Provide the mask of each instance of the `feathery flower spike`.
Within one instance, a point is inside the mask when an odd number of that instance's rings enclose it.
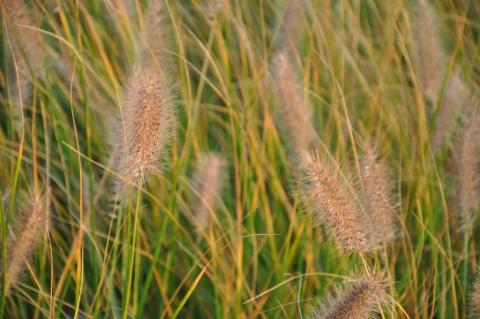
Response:
[[[215,204],[220,194],[223,187],[225,160],[218,154],[210,153],[202,156],[199,160],[197,166],[197,171],[194,180],[195,182],[196,200],[194,208],[195,212],[195,223],[199,232],[203,232],[207,227],[214,212]]]
[[[164,75],[157,68],[137,69],[130,78],[121,104],[123,119],[120,136],[120,170],[130,179],[136,181],[143,179],[150,172],[156,170],[159,159],[165,154],[174,134],[175,124],[174,98],[170,84]]]
[[[300,176],[300,195],[305,206],[313,215],[315,222],[326,222],[331,234],[344,250],[352,251],[367,252],[373,248],[369,232],[362,217],[362,209],[358,204],[357,200],[350,190],[344,183],[336,170],[333,169],[316,157],[313,156],[304,160],[303,171]]]
[[[345,289],[337,291],[335,298],[331,297],[324,302],[319,308],[315,310],[311,316],[311,319],[367,319],[373,312],[376,306],[382,304],[386,298],[384,279],[377,275],[369,275],[371,276],[356,280],[349,285]]]
[[[48,225],[46,211],[40,196],[36,196],[33,200],[29,209],[18,223],[15,232],[8,234],[10,235],[7,240],[7,254],[5,280],[6,291],[8,292],[11,286],[16,283],[26,263],[30,257],[36,245],[42,234],[46,231],[45,226]]]
[[[296,81],[296,70],[291,63],[287,53],[281,52],[276,57],[274,61],[274,84],[281,124],[284,128],[294,149],[298,151],[308,150],[309,146],[313,144],[317,137],[315,130],[312,124],[312,111],[305,105],[302,92],[298,89]]]
[[[391,199],[390,188],[386,166],[377,160],[377,156],[373,148],[367,145],[360,163],[362,183],[364,188],[362,193],[362,197],[368,218],[370,219],[370,233],[372,238],[379,247],[387,244],[395,238],[397,234],[397,226],[395,218],[395,210]]]

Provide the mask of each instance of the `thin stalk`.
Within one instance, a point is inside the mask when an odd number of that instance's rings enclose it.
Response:
[[[464,232],[463,245],[463,255],[464,259],[463,264],[463,276],[464,292],[468,291],[468,274],[469,248],[470,228],[468,225]],[[466,311],[467,307],[468,306],[464,305],[463,310],[463,314],[464,318],[466,315]]]
[[[3,196],[0,191],[0,221],[1,241],[2,242],[1,249],[2,260],[1,265],[1,276],[0,281],[1,285],[0,298],[0,318],[3,318],[4,309],[5,305],[6,287],[5,282],[6,282],[5,278],[6,270],[6,257],[7,253],[6,246],[6,225],[4,216],[3,203],[1,199]]]
[[[141,191],[140,182],[138,182],[137,189],[138,189],[137,194],[136,206],[134,216],[134,221],[132,239],[131,250],[129,254],[129,261],[128,265],[127,272],[128,279],[126,288],[125,297],[123,303],[123,310],[122,319],[128,319],[128,309],[132,283],[133,279],[133,270],[136,252],[137,238],[137,230],[138,218],[141,196]],[[131,224],[131,216],[129,213],[129,227]]]

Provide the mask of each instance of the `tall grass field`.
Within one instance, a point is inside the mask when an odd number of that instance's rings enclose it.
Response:
[[[1,0],[0,81],[0,318],[119,318],[285,318],[318,319],[418,318],[439,319],[480,318],[480,107],[480,2],[473,0],[19,0]]]

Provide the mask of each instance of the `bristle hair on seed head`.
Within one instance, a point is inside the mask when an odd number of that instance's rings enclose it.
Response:
[[[380,274],[374,274],[361,277],[350,282],[343,288],[338,288],[313,311],[309,318],[312,319],[365,319],[370,318],[371,314],[378,310],[378,306],[383,304],[387,299],[384,276]]]
[[[376,247],[385,246],[393,241],[398,234],[397,215],[395,211],[395,206],[392,200],[391,189],[388,170],[384,162],[380,161],[374,147],[368,144],[365,144],[363,153],[360,161],[360,165],[362,188],[362,199],[366,212],[365,217],[368,218],[369,231],[372,241],[374,241]]]
[[[209,152],[211,153],[204,154],[199,158],[194,178],[194,183],[195,197],[193,209],[194,211],[194,223],[199,233],[203,233],[214,216],[215,206],[221,195],[225,178],[225,169],[226,161],[219,153]]]
[[[478,101],[474,101],[475,106],[464,120],[460,132],[458,136],[453,154],[453,158],[454,166],[457,171],[456,178],[456,200],[458,204],[459,216],[462,223],[462,229],[471,227],[475,219],[476,213],[479,207],[480,201],[479,183],[477,171],[478,165],[478,158],[480,130],[480,113],[477,107]]]
[[[335,240],[344,250],[348,251],[367,252],[375,248],[370,237],[369,228],[365,225],[364,212],[357,197],[352,191],[352,189],[341,175],[339,170],[317,155],[304,158],[301,171],[297,179],[299,182],[299,193],[306,210],[311,213],[316,224],[321,223],[325,223],[329,232]]]
[[[158,170],[159,161],[166,155],[175,132],[175,100],[173,90],[167,76],[157,68],[140,68],[135,70],[130,77],[120,104],[121,122],[119,126],[118,143],[119,169],[123,175],[132,181],[137,182],[145,179],[148,174]]]
[[[477,269],[477,277],[476,277],[474,285],[469,297],[469,310],[470,318],[480,318],[480,279],[479,275],[480,273]]]
[[[16,224],[12,228],[7,238],[7,253],[5,277],[5,287],[7,294],[11,287],[17,283],[22,272],[42,234],[46,232],[49,224],[48,219],[47,210],[44,204],[44,197],[36,195],[31,201],[24,213],[14,223]]]
[[[426,0],[418,0],[415,9],[412,30],[415,42],[415,60],[421,87],[424,95],[432,101],[436,102],[440,91],[445,73],[445,67],[447,63],[439,35],[438,18],[431,4]]]
[[[273,77],[274,91],[276,98],[277,106],[277,110],[279,117],[279,123],[285,132],[291,145],[295,151],[306,150],[316,141],[317,135],[312,123],[312,111],[306,104],[303,97],[303,93],[297,82],[297,71],[291,62],[287,52],[279,52],[276,56],[273,63]]]

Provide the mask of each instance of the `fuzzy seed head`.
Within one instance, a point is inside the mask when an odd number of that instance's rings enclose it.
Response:
[[[394,206],[391,199],[391,188],[389,184],[387,170],[385,166],[377,160],[377,156],[373,148],[366,146],[365,151],[361,160],[361,175],[363,186],[363,194],[362,198],[366,211],[366,216],[368,216],[371,236],[372,240],[379,246],[386,245],[394,239],[398,231],[397,226]]]
[[[120,169],[125,176],[134,181],[142,180],[150,172],[156,170],[159,159],[165,154],[174,134],[175,124],[174,100],[170,85],[165,76],[156,68],[137,70],[130,78],[121,104],[123,119],[120,136],[121,151],[120,156]]]
[[[203,232],[207,227],[214,213],[215,205],[218,200],[222,190],[223,186],[225,171],[225,160],[219,154],[213,153],[202,155],[197,165],[197,170],[195,178],[195,185],[196,199],[194,208],[195,210],[194,222],[199,232]]]
[[[31,255],[42,234],[47,231],[46,226],[47,224],[48,226],[46,210],[42,202],[42,198],[38,196],[34,198],[30,207],[21,220],[19,221],[15,231],[8,236],[7,243],[7,254],[5,280],[6,290],[8,293],[9,288],[16,283],[24,267]]]
[[[274,87],[277,100],[279,117],[291,144],[296,151],[307,150],[315,141],[317,137],[315,130],[312,124],[312,112],[304,102],[303,93],[298,88],[296,81],[296,76],[297,72],[291,63],[287,53],[282,52],[278,54],[274,61]]]
[[[480,197],[477,172],[478,162],[478,142],[480,130],[480,114],[478,110],[475,110],[466,121],[462,130],[458,137],[457,144],[454,153],[454,160],[455,166],[458,171],[457,178],[457,197],[460,214],[463,226],[470,227],[473,223],[476,211],[479,206],[479,199]]]
[[[435,102],[438,97],[441,87],[445,71],[446,62],[439,34],[439,29],[437,25],[438,19],[433,9],[427,0],[418,0],[414,18],[413,29],[415,44],[415,52],[416,64],[421,87],[426,97]]]
[[[137,60],[139,65],[142,66],[153,67],[151,66],[166,68],[170,63],[167,53],[167,49],[170,47],[169,40],[168,24],[166,23],[165,10],[161,1],[159,0],[151,0],[146,13],[143,32],[140,38],[139,51]]]
[[[38,72],[42,66],[43,61],[45,57],[41,35],[38,31],[27,28],[26,26],[33,27],[35,26],[29,16],[28,10],[24,0],[3,0],[2,4],[7,17],[7,26],[12,38],[13,55],[15,55],[17,66],[18,66],[19,76],[24,77],[28,75],[29,70],[28,66],[30,66],[33,72]]]
[[[307,209],[311,212],[316,223],[322,222],[326,223],[332,235],[342,248],[349,251],[357,251],[364,252],[369,251],[372,247],[372,243],[369,237],[368,230],[365,226],[362,217],[362,212],[354,196],[349,189],[343,182],[337,172],[318,159],[312,158],[311,160],[307,160],[303,167],[300,185],[301,192],[300,195]]]
[[[385,288],[385,284],[382,277],[374,275],[365,278],[356,280],[342,291],[338,291],[335,298],[331,297],[326,301],[312,314],[311,319],[367,319],[372,312],[374,311],[376,306],[382,304],[386,298]]]
[[[282,47],[285,48],[288,53],[288,56],[294,58],[298,51],[298,46],[300,42],[303,30],[304,16],[304,0],[286,0],[282,28],[283,33],[282,36]]]
[[[471,314],[470,318],[480,318],[480,279],[477,273],[477,278],[474,285],[472,293],[470,296],[469,304],[470,308],[470,314]]]

